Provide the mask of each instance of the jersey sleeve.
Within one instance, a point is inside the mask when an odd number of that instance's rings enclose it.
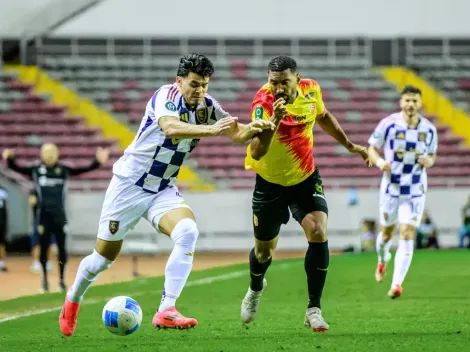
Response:
[[[431,154],[435,154],[437,153],[438,143],[438,136],[436,128],[433,127],[430,131],[431,137],[428,149],[430,155]]]
[[[261,89],[255,96],[252,103],[251,113],[251,117],[252,121],[259,120],[259,119],[266,120],[270,120],[273,113],[273,102],[270,102],[265,92]],[[274,98],[270,99],[273,100]]]
[[[314,89],[316,97],[316,104],[317,116],[322,117],[326,112],[326,106],[323,100],[322,95],[322,91],[320,85],[316,82],[312,80],[313,86],[314,84]]]
[[[217,100],[213,99],[213,110],[215,117],[216,121],[217,121],[223,118],[229,117],[231,116],[230,113],[226,112],[221,105]]]
[[[162,116],[171,116],[179,118],[179,114],[177,104],[172,97],[175,94],[171,94],[172,88],[161,89],[155,93],[151,100],[151,105],[154,111],[156,123]]]
[[[370,145],[378,149],[382,148],[385,142],[385,137],[387,122],[384,118],[377,126],[370,137],[368,141],[369,145]]]

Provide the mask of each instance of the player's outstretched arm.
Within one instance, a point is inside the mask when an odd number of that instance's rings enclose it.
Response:
[[[74,176],[82,174],[88,172],[92,171],[100,167],[101,165],[106,163],[109,157],[109,149],[105,148],[98,147],[95,158],[90,165],[83,167],[68,167],[68,171],[70,176]]]
[[[370,145],[368,149],[369,157],[370,160],[372,164],[377,166],[379,169],[383,171],[387,171],[391,170],[391,164],[383,159],[380,155],[376,148],[374,146]]]
[[[182,139],[199,138],[224,135],[230,130],[234,128],[234,126],[238,119],[237,117],[227,117],[219,120],[213,125],[195,125],[179,121],[177,117],[169,116],[162,116],[158,121],[160,127],[167,138],[177,138]]]
[[[273,107],[273,114],[269,120],[274,126],[274,128],[265,129],[260,133],[254,136],[252,140],[250,145],[250,149],[251,157],[255,160],[260,160],[268,151],[275,133],[280,123],[286,114],[285,101],[282,97],[274,102]],[[260,121],[259,119],[254,121]]]
[[[32,174],[32,167],[28,166],[23,167],[16,164],[16,163],[14,159],[14,151],[11,149],[6,149],[2,152],[2,156],[5,161],[6,161],[7,165],[7,167],[17,172],[26,176],[31,176]]]
[[[256,120],[248,124],[244,124],[236,123],[233,129],[229,131],[227,135],[230,139],[236,143],[240,143],[241,144],[251,139],[258,134],[263,132],[264,130],[268,130],[275,131],[276,126],[273,122],[266,120]]]
[[[322,129],[336,140],[342,145],[350,152],[360,154],[366,164],[370,167],[371,163],[369,159],[369,155],[367,149],[364,147],[353,143],[349,140],[344,131],[335,117],[328,111],[321,117],[317,117],[317,121]]]

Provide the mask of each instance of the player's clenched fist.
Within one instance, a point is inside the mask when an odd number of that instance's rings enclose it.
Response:
[[[279,98],[274,102],[273,107],[274,115],[276,119],[283,119],[287,112],[285,105],[285,101],[283,98]]]
[[[13,158],[14,154],[14,151],[11,149],[4,149],[2,153],[2,156],[5,161],[9,159]]]
[[[233,128],[235,128],[237,123],[238,119],[237,117],[226,117],[228,118],[223,118],[219,120],[213,125],[211,127],[211,135],[215,136],[219,136],[222,135],[227,132]]]

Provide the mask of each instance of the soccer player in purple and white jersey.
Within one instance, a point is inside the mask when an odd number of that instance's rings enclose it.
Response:
[[[212,136],[226,136],[235,142],[242,143],[266,129],[275,129],[274,124],[268,121],[258,120],[246,125],[238,123],[237,118],[224,111],[218,102],[207,93],[210,78],[214,71],[211,61],[205,55],[189,54],[180,59],[175,83],[160,87],[148,102],[142,122],[134,140],[113,167],[113,177],[107,190],[102,209],[97,239],[93,253],[82,260],[78,269],[75,281],[68,292],[59,320],[62,333],[70,337],[74,332],[80,304],[86,291],[101,273],[112,265],[119,253],[126,234],[143,218],[147,219],[154,227],[157,232],[168,236],[174,241],[174,247],[167,262],[162,300],[152,322],[157,327],[185,329],[192,328],[198,324],[196,319],[183,317],[175,308],[175,302],[180,295],[191,271],[197,238],[199,233],[193,213],[176,187],[176,180],[181,166],[198,143],[200,138]]]
[[[387,294],[392,298],[400,297],[402,293],[402,285],[412,260],[414,246],[413,242],[415,233],[423,215],[427,185],[427,176],[426,169],[434,165],[436,158],[438,139],[436,128],[431,122],[419,114],[419,110],[422,106],[420,89],[412,86],[407,86],[402,90],[400,104],[401,112],[395,113],[381,120],[369,140],[369,154],[372,162],[380,169],[384,171],[380,189],[380,214],[381,232],[377,235],[376,248],[378,255],[378,263],[375,275],[378,282],[382,282],[386,273],[386,267],[391,258],[390,250],[391,240],[396,224],[399,223],[399,243],[395,258],[393,279],[391,288]],[[384,158],[380,156],[378,150],[383,147]]]

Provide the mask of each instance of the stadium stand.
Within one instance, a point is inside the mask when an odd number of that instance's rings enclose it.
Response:
[[[119,54],[111,55],[92,51],[83,55],[55,54],[43,47],[40,65],[49,75],[80,95],[95,102],[98,107],[111,112],[113,116],[136,130],[142,118],[143,108],[153,93],[160,85],[174,81],[176,65],[180,56],[178,44],[174,43],[166,47],[165,55],[157,51],[156,56],[130,55],[130,44]],[[398,94],[395,87],[384,79],[378,71],[370,68],[365,58],[359,54],[330,61],[315,55],[313,59],[306,59],[311,53],[305,45],[298,61],[301,75],[316,79],[323,89],[323,96],[328,108],[332,111],[355,142],[366,144],[369,136],[379,119],[398,109]],[[61,124],[48,129],[42,140],[57,141],[61,147],[63,156],[72,162],[83,163],[92,155],[95,146],[104,141],[98,130],[85,127],[79,117],[65,117],[64,107],[50,107],[43,98],[31,95],[29,87],[15,82],[14,77],[5,77],[1,87],[13,89],[4,97],[16,96],[18,100],[9,106],[3,102],[3,110],[10,110],[0,116],[4,120],[15,121],[12,126],[24,126],[21,118],[9,119],[10,114],[22,114],[27,117],[29,111],[39,106],[42,114],[35,114],[34,131],[40,131],[44,123],[60,120]],[[265,82],[267,62],[274,50],[267,46],[261,56],[235,45],[225,45],[226,54],[218,54],[216,44],[206,43],[200,50],[214,54],[216,73],[211,83],[209,93],[218,99],[232,115],[239,116],[242,122],[248,122],[252,96]],[[233,145],[230,141],[220,137],[204,139],[193,152],[192,163],[203,174],[217,181],[218,186],[239,189],[253,188],[254,173],[243,168],[246,146]],[[380,171],[375,168],[366,169],[357,158],[352,157],[330,137],[320,131],[315,138],[316,164],[328,182],[325,187],[345,188],[354,186],[367,188],[378,184]],[[466,148],[461,138],[452,134],[449,128],[430,116],[437,123],[440,136],[439,157],[436,167],[430,170],[432,186],[469,185],[467,178],[461,176],[470,173],[470,150]],[[37,146],[31,145],[34,136],[9,135],[17,146],[25,143],[24,147],[18,150],[20,156],[26,160],[37,156]],[[108,168],[83,176],[83,180],[109,180],[110,172],[109,167],[119,154],[115,144],[111,140],[104,142],[115,146]],[[83,146],[83,138],[91,139],[91,144]]]
[[[110,159],[103,168],[80,176],[79,179],[87,182],[71,182],[70,186],[71,190],[103,190],[106,184],[102,182],[92,182],[103,180],[110,180],[112,163],[120,156],[120,152],[116,145],[116,141],[112,139],[104,139],[99,129],[85,126],[82,118],[68,115],[64,106],[53,105],[48,102],[48,97],[35,94],[32,86],[18,81],[15,73],[5,72],[0,72],[0,122],[5,128],[0,129],[0,148],[14,148],[18,163],[24,164],[36,161],[39,157],[40,145],[46,142],[56,143],[59,147],[62,161],[69,162],[73,165],[80,166],[88,165],[94,156],[98,146],[111,148]]]

